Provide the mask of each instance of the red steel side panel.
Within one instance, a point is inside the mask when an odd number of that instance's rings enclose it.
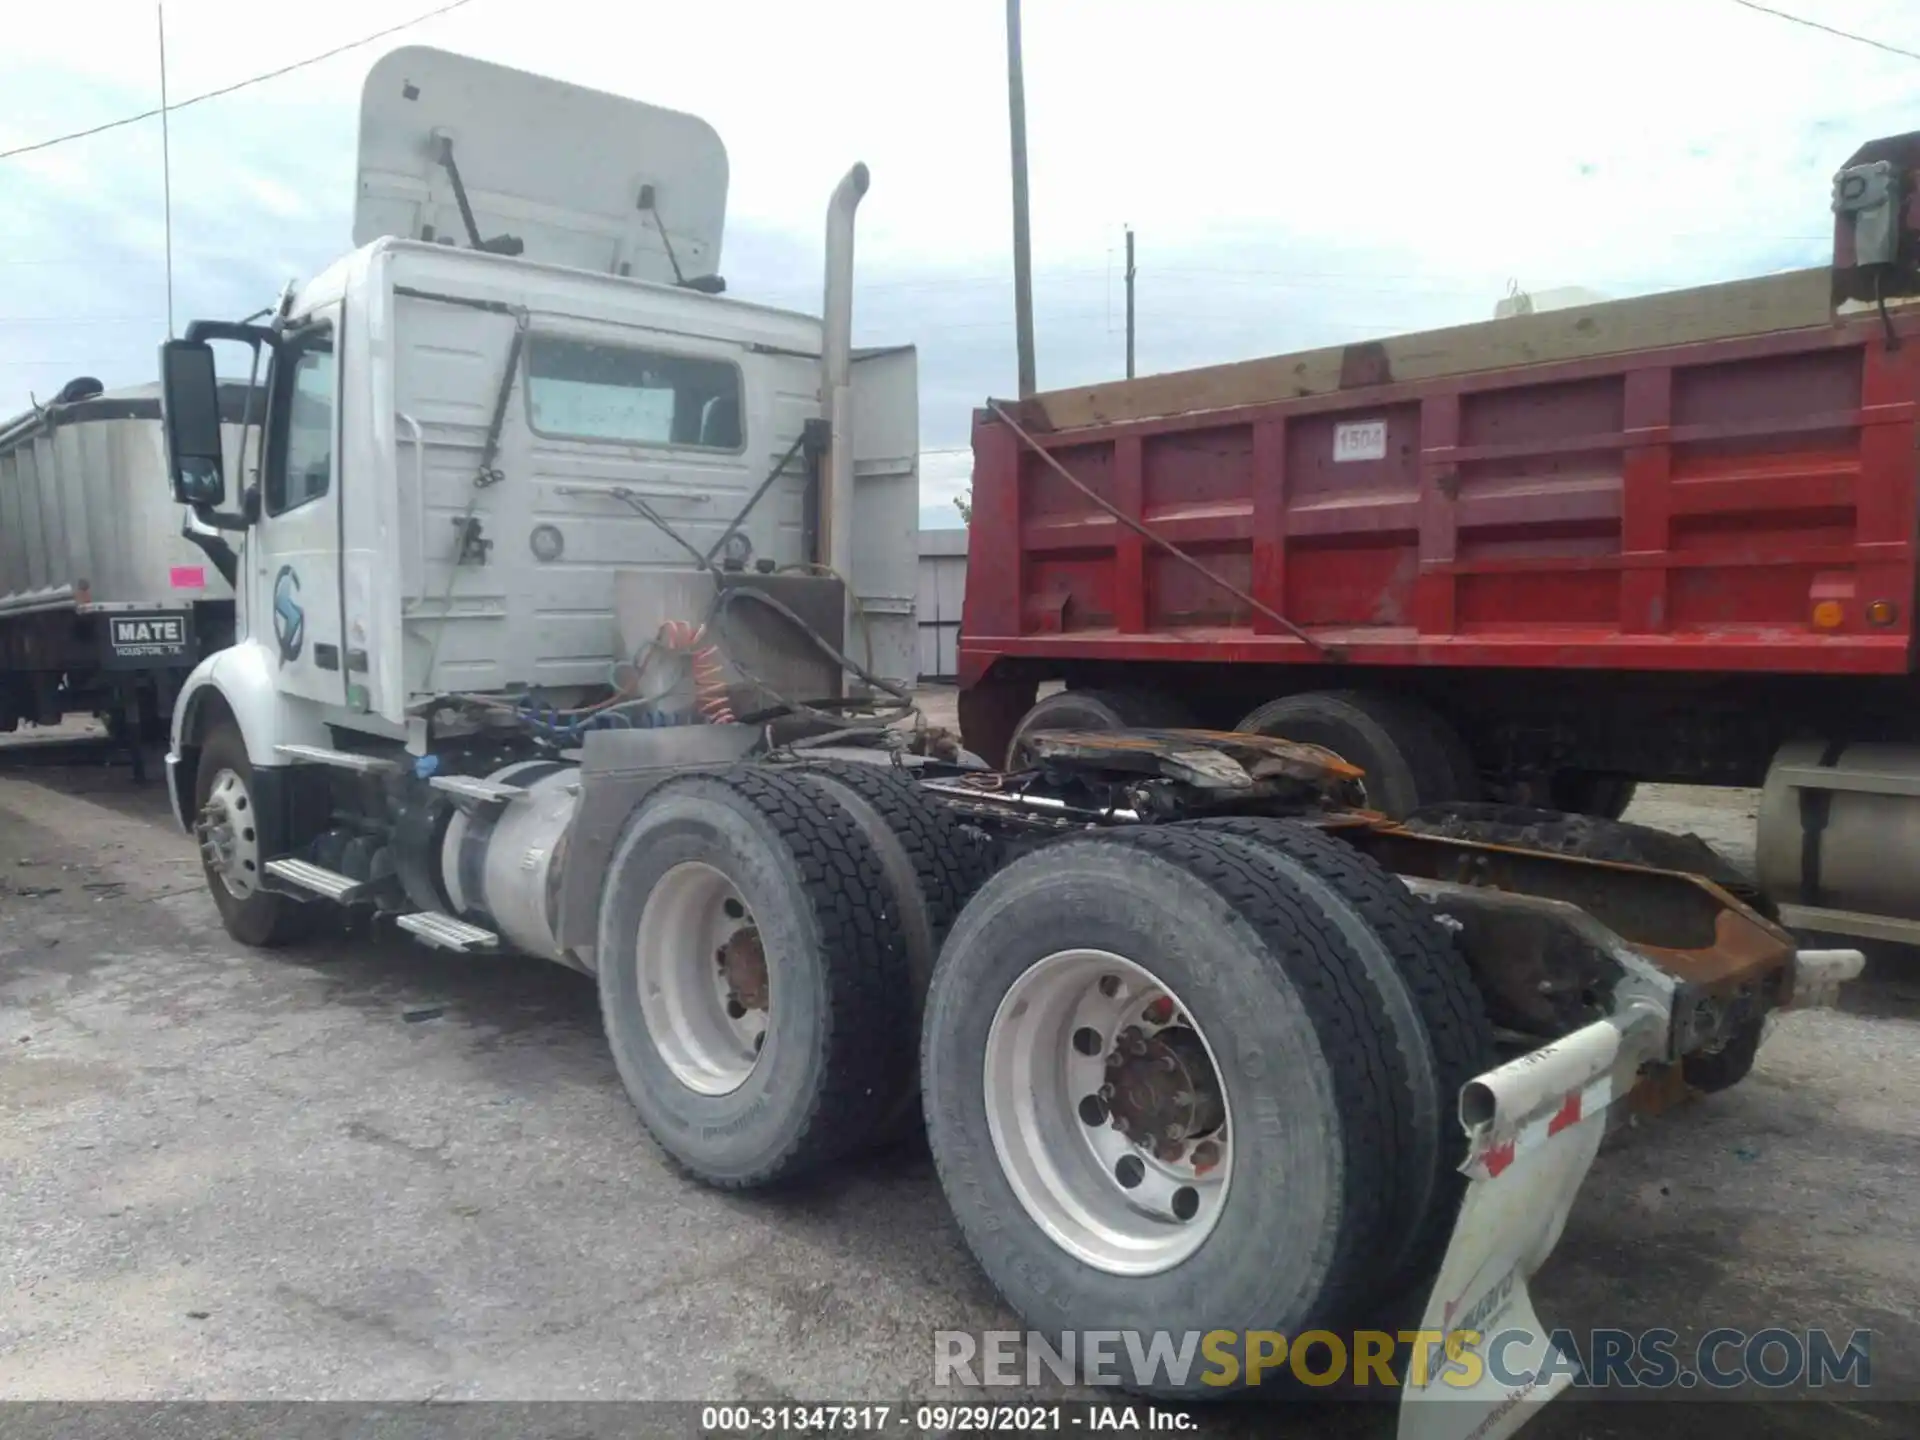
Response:
[[[1051,454],[1090,488],[1359,664],[1889,674],[1914,665],[1916,401],[1920,399],[1920,318],[1901,318],[1906,344],[1889,352],[1878,321],[1323,395],[1040,437]],[[1000,656],[1289,663],[1324,657],[1089,502],[986,411],[975,417],[974,505],[960,671],[970,685]],[[1839,601],[1838,628],[1815,628],[1814,605]],[[1890,624],[1869,618],[1875,601],[1892,605]]]

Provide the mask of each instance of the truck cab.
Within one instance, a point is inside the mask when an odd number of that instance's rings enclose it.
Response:
[[[911,678],[917,485],[916,373],[911,348],[854,355],[850,349],[851,213],[866,183],[863,166],[837,191],[828,272],[843,276],[825,319],[731,298],[719,273],[728,163],[718,136],[699,119],[416,46],[388,54],[370,72],[363,100],[355,250],[285,295],[264,324],[197,323],[164,350],[162,369],[175,497],[237,552],[238,640],[193,671],[175,709],[168,778],[177,817],[192,828],[209,789],[198,759],[218,726],[232,727],[256,776],[249,804],[282,810],[293,803],[270,774],[399,749],[419,760],[489,715],[567,716],[612,699],[645,700],[644,663],[666,618],[696,624],[716,585],[763,585],[829,616],[830,639],[864,656],[878,675]],[[266,415],[232,468],[210,418],[218,346],[266,379]],[[278,816],[270,831],[297,842],[301,823]]]

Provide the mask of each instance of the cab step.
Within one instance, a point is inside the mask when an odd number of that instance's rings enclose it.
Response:
[[[374,888],[370,882],[361,881],[301,859],[286,857],[265,862],[264,869],[266,874],[291,886],[341,904],[351,904],[365,897]]]
[[[430,945],[463,953],[484,953],[500,949],[500,938],[493,932],[437,911],[421,911],[396,917],[396,924]]]
[[[274,747],[276,756],[289,764],[320,764],[364,774],[384,773],[394,769],[394,762],[384,757],[302,744],[279,744]]]
[[[456,806],[464,810],[481,811],[504,806],[525,795],[527,791],[518,786],[497,783],[477,777],[455,775],[437,776],[430,778],[429,786],[451,796]]]

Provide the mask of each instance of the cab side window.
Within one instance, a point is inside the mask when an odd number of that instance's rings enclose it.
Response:
[[[276,436],[265,479],[265,509],[269,515],[277,515],[297,508],[325,495],[329,489],[334,441],[335,367],[331,335],[319,334],[300,347],[277,396]]]

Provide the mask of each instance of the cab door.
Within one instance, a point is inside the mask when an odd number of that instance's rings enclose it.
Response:
[[[340,351],[339,306],[324,307],[285,334],[274,361],[258,520],[254,537],[250,637],[267,647],[277,660],[277,685],[281,692],[332,705],[344,704],[346,680],[342,657],[340,444],[338,386]]]

